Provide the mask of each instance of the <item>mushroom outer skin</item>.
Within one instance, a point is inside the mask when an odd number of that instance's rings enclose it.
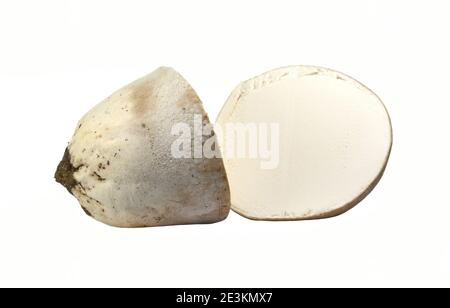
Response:
[[[193,128],[193,114],[201,115],[204,125],[209,124],[209,120],[196,93],[182,76],[171,68],[161,67],[150,74],[122,88],[96,106],[81,119],[55,175],[56,180],[75,196],[86,213],[95,219],[109,225],[120,227],[145,227],[182,224],[213,223],[226,219],[230,209],[230,192],[222,158],[174,158],[171,154],[171,145],[177,136],[171,134],[172,126],[177,123],[187,123]]]

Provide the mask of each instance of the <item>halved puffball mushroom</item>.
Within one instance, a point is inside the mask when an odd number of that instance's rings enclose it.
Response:
[[[152,73],[120,89],[95,107],[82,118],[56,172],[56,180],[66,187],[77,199],[87,214],[100,221],[110,225],[121,227],[137,227],[218,222],[226,218],[229,212],[230,204],[229,188],[222,160],[218,158],[195,158],[187,157],[177,158],[172,155],[172,146],[179,136],[172,134],[173,127],[179,123],[187,125],[189,131],[194,125],[193,115],[200,115],[201,125],[207,125],[209,120],[196,93],[182,76],[170,68],[160,68]],[[215,138],[213,132],[209,138]]]
[[[232,209],[246,217],[259,220],[298,220],[330,217],[343,213],[357,204],[373,189],[380,179],[386,166],[392,143],[392,130],[389,116],[380,99],[366,87],[348,76],[328,69],[308,66],[293,66],[273,70],[242,83],[231,93],[216,122],[221,129],[221,148],[230,185]],[[230,133],[227,125],[232,127],[247,130],[239,133]],[[255,147],[241,150],[241,156],[237,152],[239,144]],[[256,140],[243,142],[238,136]]]

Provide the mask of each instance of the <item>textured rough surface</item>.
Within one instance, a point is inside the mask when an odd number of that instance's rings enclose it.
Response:
[[[261,159],[241,158],[233,157],[224,152],[224,161],[230,184],[232,208],[240,214],[251,219],[264,220],[299,220],[331,217],[347,211],[363,199],[377,184],[384,172],[389,156],[392,144],[392,130],[389,116],[380,99],[370,90],[355,80],[341,73],[323,68],[308,66],[292,66],[273,70],[242,83],[231,93],[217,120],[219,126],[224,127],[229,123],[278,123],[280,128],[279,141],[279,165],[272,170],[261,170],[260,165]],[[229,140],[224,135],[222,150],[227,148]]]
[[[138,227],[217,222],[227,218],[230,206],[229,188],[223,164],[221,159],[186,158],[178,159],[171,157],[171,144],[178,137],[171,134],[171,128],[176,123],[187,123],[192,127],[194,114],[202,115],[204,125],[210,122],[197,95],[187,82],[177,72],[170,68],[160,68],[155,71],[121,89],[96,106],[81,119],[55,175],[56,180],[66,187],[78,200],[87,214],[100,221],[110,225],[121,227]]]

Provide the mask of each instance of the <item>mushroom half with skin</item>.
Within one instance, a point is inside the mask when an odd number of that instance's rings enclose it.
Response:
[[[212,223],[226,219],[230,208],[229,188],[223,163],[221,158],[189,157],[176,158],[172,153],[172,144],[180,137],[172,134],[173,126],[183,122],[190,129],[194,127],[193,115],[199,115],[203,125],[209,124],[208,118],[196,93],[184,78],[173,69],[163,67],[119,90],[89,111],[80,121],[55,175],[56,180],[66,187],[68,191],[76,197],[86,213],[96,219],[109,225],[121,227],[144,227],[181,224]],[[209,138],[215,138],[213,132]]]

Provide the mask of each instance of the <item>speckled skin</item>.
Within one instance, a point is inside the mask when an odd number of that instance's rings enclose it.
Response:
[[[172,69],[162,67],[116,92],[96,106],[81,119],[67,150],[66,159],[59,166],[56,178],[61,183],[61,170],[70,170],[74,173],[70,186],[62,183],[78,200],[85,211],[95,219],[112,226],[125,227],[145,227],[181,224],[212,223],[220,221],[227,217],[230,207],[230,192],[222,159],[190,158],[176,159],[171,156],[171,144],[178,137],[171,134],[171,127],[178,122],[188,123],[192,127],[194,114],[202,114],[204,125],[210,122],[196,93],[181,75]]]

